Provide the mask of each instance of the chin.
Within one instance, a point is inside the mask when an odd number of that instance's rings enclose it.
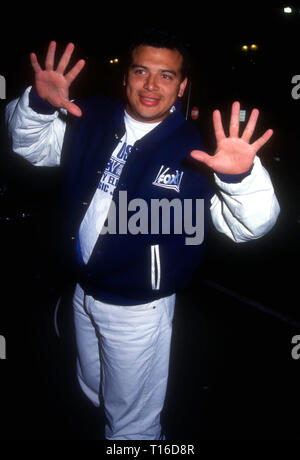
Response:
[[[134,116],[135,118],[145,122],[156,122],[161,121],[165,118],[166,118],[169,113],[169,111],[165,112],[156,112],[154,113],[150,111],[141,110],[143,111],[137,111]]]

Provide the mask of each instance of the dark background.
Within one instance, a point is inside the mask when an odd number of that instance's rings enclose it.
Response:
[[[114,98],[121,97],[122,55],[133,32],[150,25],[165,26],[181,32],[190,43],[195,58],[188,115],[192,106],[199,107],[198,125],[208,151],[214,152],[212,110],[220,108],[227,128],[233,100],[239,100],[248,117],[252,108],[257,107],[261,112],[255,136],[270,128],[274,128],[274,136],[258,155],[270,174],[281,206],[281,214],[274,229],[262,239],[237,245],[212,229],[205,260],[185,290],[179,294],[174,324],[173,354],[169,387],[164,418],[169,439],[181,440],[258,439],[299,439],[300,429],[297,419],[300,362],[291,358],[292,337],[299,334],[300,321],[298,276],[300,217],[299,162],[299,129],[300,101],[292,98],[292,76],[300,74],[299,46],[300,6],[288,4],[295,9],[292,15],[282,13],[283,4],[271,7],[248,3],[235,6],[213,4],[209,7],[173,4],[163,11],[160,4],[105,8],[87,4],[68,7],[41,5],[18,7],[3,12],[2,22],[9,25],[0,31],[1,45],[0,75],[6,78],[6,100],[0,100],[2,121],[4,106],[33,82],[28,53],[35,50],[42,64],[50,39],[58,42],[58,56],[70,40],[77,45],[71,62],[84,57],[88,63],[70,92],[74,98],[102,92]],[[2,419],[0,439],[56,439],[69,440],[102,438],[103,420],[79,392],[74,377],[74,348],[70,300],[74,282],[64,270],[60,257],[59,234],[60,175],[58,168],[35,168],[11,152],[6,140],[6,129],[2,123],[0,169],[1,292],[0,315],[0,334],[6,337],[8,359],[0,361],[0,403]],[[54,313],[57,300],[61,295],[62,301],[57,316],[59,337],[54,328]],[[258,44],[257,51],[241,51],[242,45]],[[108,60],[118,57],[120,63],[111,65]],[[188,92],[182,109],[186,112]]]

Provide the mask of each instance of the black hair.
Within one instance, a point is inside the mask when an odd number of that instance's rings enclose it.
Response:
[[[181,76],[182,80],[190,76],[191,68],[191,64],[190,45],[185,39],[174,32],[166,29],[150,28],[139,32],[132,36],[129,42],[129,46],[124,57],[124,71],[126,74],[130,66],[134,49],[141,45],[150,46],[158,48],[165,48],[178,51],[183,56],[183,61],[181,71]]]

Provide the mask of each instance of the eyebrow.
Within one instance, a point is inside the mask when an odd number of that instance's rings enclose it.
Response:
[[[177,74],[174,70],[166,69],[160,69],[158,70],[162,73],[166,73],[164,72],[170,73],[175,76],[177,76]],[[138,68],[142,68],[146,70],[148,70],[148,67],[143,65],[135,64],[133,64],[129,67],[132,69]]]

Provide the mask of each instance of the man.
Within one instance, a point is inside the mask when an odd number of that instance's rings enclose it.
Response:
[[[64,202],[64,234],[66,251],[77,281],[74,297],[74,316],[78,352],[77,369],[79,382],[84,392],[97,407],[102,399],[107,419],[105,435],[108,440],[164,439],[160,423],[160,414],[164,404],[168,374],[170,345],[176,290],[184,286],[201,260],[210,214],[216,228],[238,243],[262,236],[275,224],[279,211],[279,206],[268,174],[255,153],[271,138],[272,130],[268,131],[253,143],[249,143],[256,125],[259,110],[253,110],[243,135],[239,138],[239,103],[235,102],[232,107],[229,138],[225,136],[219,111],[214,112],[213,119],[217,143],[216,153],[211,156],[200,150],[202,145],[198,130],[184,119],[180,111],[180,101],[187,84],[185,50],[176,39],[157,33],[146,37],[132,46],[129,65],[123,81],[126,92],[126,103],[99,98],[82,101],[69,101],[69,87],[85,64],[83,60],[78,61],[68,73],[64,74],[74,48],[73,44],[68,45],[55,70],[54,63],[56,43],[50,42],[45,62],[45,71],[41,68],[35,54],[30,54],[35,77],[34,87],[26,89],[22,97],[9,103],[6,114],[13,150],[35,165],[62,166],[65,175]],[[174,205],[174,220],[179,204],[184,213],[165,230],[157,214],[149,216],[150,210],[163,200]],[[212,170],[215,186],[211,187],[202,170],[201,163],[205,163]],[[190,157],[199,161],[197,169],[191,165]],[[133,214],[137,207],[143,208],[143,213]],[[60,113],[68,111],[67,121]],[[193,239],[191,229],[196,231]]]

